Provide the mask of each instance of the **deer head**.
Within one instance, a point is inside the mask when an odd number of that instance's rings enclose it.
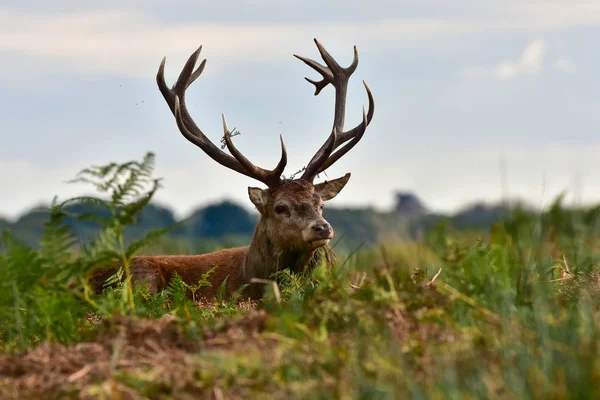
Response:
[[[279,163],[273,170],[267,170],[254,165],[235,147],[224,115],[222,116],[225,144],[230,154],[224,152],[210,141],[196,124],[188,112],[185,101],[185,91],[202,73],[206,64],[205,59],[194,69],[202,47],[191,55],[172,88],[167,87],[164,77],[165,58],[161,63],[157,76],[157,82],[160,90],[174,115],[179,129],[185,138],[200,148],[216,162],[237,172],[262,182],[268,188],[248,187],[249,198],[260,213],[259,229],[263,229],[274,246],[292,251],[312,250],[327,245],[334,235],[334,231],[328,222],[322,216],[323,203],[335,197],[343,188],[350,178],[349,173],[340,178],[316,184],[312,183],[316,176],[331,166],[359,142],[371,120],[374,112],[374,100],[369,87],[363,82],[368,95],[369,105],[368,114],[363,110],[362,122],[348,131],[344,131],[345,110],[348,81],[358,64],[358,54],[355,46],[353,63],[347,68],[342,68],[315,38],[317,47],[326,65],[326,67],[313,60],[294,55],[322,75],[322,80],[316,81],[305,78],[316,87],[315,96],[330,83],[335,89],[335,107],[333,128],[328,138],[306,166],[301,177],[297,179],[286,179],[281,177],[287,163],[286,147],[281,137],[281,155]]]

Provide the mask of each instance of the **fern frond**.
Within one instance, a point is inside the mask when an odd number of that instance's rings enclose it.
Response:
[[[143,196],[139,199],[131,202],[123,206],[120,210],[118,217],[119,221],[123,224],[132,224],[135,222],[134,217],[136,215],[148,204],[160,186],[160,180],[155,178],[152,188]]]
[[[216,294],[216,300],[218,304],[222,304],[225,298],[226,293],[227,283],[228,277],[226,277],[221,284],[217,289]]]
[[[169,282],[167,289],[168,294],[172,298],[175,305],[179,305],[185,303],[186,299],[187,288],[185,283],[179,275],[175,273]]]

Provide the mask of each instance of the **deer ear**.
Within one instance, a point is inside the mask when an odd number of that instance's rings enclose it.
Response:
[[[346,175],[340,178],[330,181],[326,181],[318,184],[314,186],[316,191],[320,196],[323,201],[327,201],[334,198],[344,187],[350,178],[351,174],[347,173]]]
[[[269,196],[267,191],[256,187],[248,187],[248,192],[250,200],[261,214],[264,214],[265,212],[268,201],[268,196]]]

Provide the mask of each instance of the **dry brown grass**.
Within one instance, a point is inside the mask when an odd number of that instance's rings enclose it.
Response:
[[[259,333],[265,330],[267,315],[264,311],[250,311],[247,315],[239,319],[223,321],[222,325],[214,329],[203,328],[200,336],[195,338],[184,334],[174,317],[165,316],[157,320],[151,320],[117,317],[103,327],[94,339],[68,346],[57,344],[45,344],[28,351],[12,355],[0,354],[0,399],[61,398],[69,393],[76,398],[136,399],[141,397],[140,393],[122,384],[123,379],[115,380],[116,375],[143,376],[155,386],[153,390],[160,393],[160,386],[164,385],[166,391],[181,391],[196,398],[213,397],[212,389],[207,392],[198,384],[195,373],[200,366],[192,354],[214,349],[237,351],[245,347],[256,345],[259,340]]]

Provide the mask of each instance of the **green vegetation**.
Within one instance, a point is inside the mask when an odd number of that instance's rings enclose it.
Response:
[[[139,239],[128,236],[159,186],[151,176],[153,156],[138,162],[91,168],[78,177],[91,183],[108,199],[91,197],[52,203],[39,246],[25,245],[9,232],[4,233],[0,258],[0,388],[0,398],[382,398],[531,399],[600,398],[600,356],[600,207],[567,210],[559,197],[548,211],[539,214],[516,208],[488,230],[458,232],[449,222],[436,223],[416,240],[392,237],[340,255],[338,264],[333,269],[317,268],[308,279],[281,270],[276,276],[280,297],[270,285],[264,298],[258,305],[220,295],[212,301],[195,303],[185,297],[186,288],[181,280],[174,280],[166,291],[153,298],[141,288],[132,288],[125,283],[98,295],[91,293],[85,281],[91,270],[116,258],[124,264],[139,251],[156,252],[156,242],[178,251],[179,242],[164,241],[168,229],[138,235]],[[97,224],[99,234],[85,242],[77,240],[65,223],[73,220]],[[76,212],[81,203],[97,208],[96,213]]]

